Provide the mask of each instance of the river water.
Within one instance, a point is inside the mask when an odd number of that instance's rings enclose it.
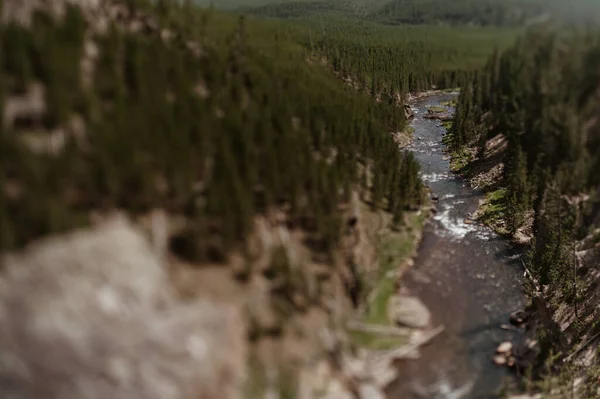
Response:
[[[465,223],[468,216],[476,209],[483,194],[469,187],[463,179],[451,172],[442,141],[445,130],[438,121],[425,119],[428,107],[456,97],[455,93],[423,97],[412,104],[417,114],[412,122],[415,140],[409,148],[419,160],[424,181],[439,199],[436,216],[427,223],[414,267],[404,276],[402,290],[421,299],[431,311],[434,325],[445,325],[445,331],[421,350],[421,357],[416,360],[403,360],[398,363],[400,378],[392,383],[386,391],[390,399],[424,399],[493,398],[511,376],[507,370],[493,364],[491,358],[497,345],[502,341],[513,340],[518,332],[502,330],[499,325],[508,324],[509,314],[524,307],[525,299],[521,281],[522,275],[517,253],[508,242],[485,227]]]

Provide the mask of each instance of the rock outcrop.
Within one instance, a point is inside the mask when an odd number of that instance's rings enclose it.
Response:
[[[48,239],[31,245],[23,253],[5,256],[3,260],[4,269],[0,277],[0,347],[2,361],[0,368],[0,391],[2,397],[20,399],[43,397],[62,398],[125,398],[138,397],[162,399],[191,397],[239,399],[246,375],[247,350],[243,319],[240,311],[230,304],[204,300],[184,301],[177,298],[170,284],[162,261],[141,231],[123,217],[115,217],[99,226]]]
[[[423,304],[421,300],[415,297],[400,296],[398,295],[391,298],[388,304],[388,318],[393,322],[401,326],[416,328],[424,328],[429,326],[431,322],[431,314],[427,307]]]

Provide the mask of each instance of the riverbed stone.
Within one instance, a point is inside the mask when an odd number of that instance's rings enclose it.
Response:
[[[372,384],[363,384],[358,389],[359,393],[358,397],[361,399],[385,399],[385,396],[381,390],[374,385]]]
[[[493,357],[493,362],[497,365],[501,366],[506,365],[507,361],[507,358],[503,355],[497,355]]]
[[[529,316],[527,312],[523,311],[517,311],[510,315],[509,319],[512,325],[520,326],[522,325],[527,321],[528,317]]]
[[[497,348],[496,352],[500,354],[506,354],[511,352],[513,347],[513,345],[511,342],[507,341],[500,344]]]
[[[514,367],[516,363],[516,359],[513,357],[511,356],[507,358],[507,366],[512,368],[513,367]]]
[[[399,325],[415,328],[424,328],[431,324],[431,313],[421,300],[415,297],[398,295],[391,298],[388,305],[388,317],[390,321]]]

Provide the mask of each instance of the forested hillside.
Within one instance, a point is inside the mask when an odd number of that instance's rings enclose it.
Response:
[[[503,173],[488,187],[495,190],[492,207],[509,235],[526,229],[532,232],[531,252],[528,261],[536,282],[542,287],[543,298],[551,303],[550,309],[560,318],[557,322],[565,338],[555,332],[546,333],[544,356],[552,349],[564,356],[599,331],[596,293],[600,218],[599,176],[600,164],[599,93],[600,33],[594,30],[587,32],[564,32],[548,29],[530,32],[508,51],[495,54],[484,68],[463,88],[449,142],[457,156],[475,155],[463,170],[468,176],[471,170],[478,173],[495,165],[487,155],[489,147],[505,141],[506,149],[502,156]]]
[[[395,0],[388,3],[374,14],[375,18],[383,22],[398,24],[404,23],[417,24],[446,24],[457,25],[464,24],[510,26],[520,26],[545,13],[545,5],[541,2],[528,2],[517,0],[507,1],[487,0]]]
[[[365,11],[373,11],[378,9],[389,2],[389,0],[195,0],[196,4],[205,7],[212,5],[217,8],[224,9],[246,9],[254,7],[269,6],[269,5],[282,6],[288,4],[298,4],[303,3],[316,5],[319,4],[335,3],[352,5],[355,9],[359,9]]]
[[[433,86],[440,88],[458,87],[467,72],[481,67],[496,48],[505,48],[512,43],[520,32],[516,29],[469,27],[452,28],[437,26],[388,26],[349,15],[343,12],[353,6],[347,2],[290,2],[244,10],[259,21],[266,17],[284,18],[288,32],[317,57],[329,64],[340,77],[352,82],[354,86],[378,96],[390,97],[391,93],[405,94],[429,89]]]
[[[298,1],[280,2],[261,6],[240,8],[239,10],[254,15],[277,18],[294,18],[316,16],[320,17],[327,16],[336,15],[348,17],[361,17],[366,16],[366,11],[363,7],[345,0],[329,0],[325,1],[319,0],[314,1]]]
[[[295,34],[316,54],[323,55],[337,73],[347,79],[352,79],[356,85],[373,93],[406,93],[427,90],[434,86],[440,88],[453,88],[461,85],[467,73],[474,70],[482,65],[495,48],[504,48],[512,43],[518,32],[499,29],[461,28],[451,31],[443,27],[423,27],[417,26],[395,27],[387,27],[368,22],[361,22],[338,18],[313,19],[295,21],[298,29]]]
[[[466,86],[460,99],[456,122],[453,128],[452,145],[456,149],[466,145],[478,144],[499,134],[503,135],[508,144],[505,172],[507,209],[506,216],[512,230],[516,231],[525,221],[528,208],[535,211],[537,228],[551,221],[565,223],[562,227],[558,225],[544,229],[549,235],[536,237],[537,249],[533,264],[539,269],[541,281],[545,284],[555,281],[560,284],[571,269],[567,256],[548,256],[544,253],[550,249],[560,251],[569,249],[574,240],[589,230],[588,216],[593,216],[599,199],[595,192],[600,182],[596,172],[600,166],[596,125],[598,100],[596,90],[599,86],[597,65],[600,52],[600,37],[599,33],[579,34],[540,33],[536,32],[520,39],[515,47],[501,55],[493,56],[485,70]],[[584,193],[592,195],[585,203],[581,218],[571,220],[567,216],[572,210],[564,209],[562,219],[547,210],[560,211],[558,203],[563,196],[576,198]],[[561,229],[564,234],[553,234]]]
[[[37,193],[24,203],[17,194],[2,205],[2,247],[19,247],[31,239],[85,223],[88,209],[120,207],[139,213],[159,205],[198,218],[198,227],[184,238],[190,240],[209,231],[218,238],[219,248],[206,247],[198,257],[223,256],[224,247],[244,236],[251,216],[277,203],[290,203],[297,218],[316,217],[324,241],[331,240],[337,225],[329,215],[337,203],[344,201],[353,185],[360,183],[356,162],[382,158],[375,154],[390,152],[404,172],[399,173],[382,164],[374,184],[378,199],[388,198],[388,207],[398,213],[420,199],[415,167],[409,155],[398,154],[388,132],[403,130],[402,102],[405,93],[437,87],[456,87],[464,80],[465,70],[477,66],[495,44],[511,42],[513,36],[504,32],[456,31],[452,42],[438,43],[437,37],[446,32],[408,27],[397,31],[368,23],[347,23],[345,19],[311,20],[289,26],[275,21],[249,21],[207,10],[165,7],[164,1],[157,4],[163,22],[180,34],[168,40],[189,45],[175,48],[156,36],[143,37],[114,30],[99,40],[99,66],[88,79],[95,83],[87,88],[78,83],[81,72],[73,68],[83,42],[81,19],[73,8],[63,27],[42,16],[35,17],[32,32],[13,25],[2,27],[3,52],[18,55],[4,58],[3,82],[5,101],[31,94],[32,83],[42,83],[50,105],[46,114],[9,115],[3,125],[6,132],[27,130],[31,141],[43,142],[43,131],[53,131],[65,141],[61,157],[30,154],[16,134],[2,134],[3,147],[12,149],[5,161],[9,181]],[[71,145],[70,134],[63,138],[60,128],[75,118],[86,120],[86,130],[104,132],[89,135],[90,144]],[[374,104],[368,96],[356,95],[322,66],[323,62],[357,88],[383,101]],[[338,154],[334,163],[324,163],[311,155],[315,151],[327,155],[334,147]],[[161,126],[140,136],[122,131],[146,132],[148,126]],[[202,56],[194,55],[192,42],[203,48]],[[476,46],[468,53],[461,49],[466,42]],[[255,133],[237,137],[242,127]],[[279,144],[260,150],[261,146],[274,141]],[[151,89],[140,82],[154,80]],[[90,153],[82,149],[89,145],[96,149]],[[196,85],[191,93],[184,85]],[[408,190],[398,197],[396,189]],[[212,173],[226,173],[218,179]],[[169,97],[160,93],[174,91]],[[199,197],[204,205],[197,207]]]
[[[84,22],[76,9],[70,8],[66,19],[61,25],[43,16],[35,16],[31,32],[15,25],[2,26],[3,52],[15,55],[4,59],[2,80],[4,102],[13,102],[21,95],[33,96],[35,84],[44,84],[47,112],[30,114],[26,110],[5,115],[2,147],[9,150],[3,160],[8,181],[27,190],[27,201],[23,201],[23,191],[7,199],[1,210],[3,248],[19,247],[34,238],[83,224],[90,209],[124,208],[133,212],[144,212],[158,205],[196,220],[194,231],[188,231],[179,247],[186,248],[199,236],[208,234],[216,236],[205,248],[196,250],[198,259],[223,258],[225,249],[247,234],[251,217],[277,204],[288,204],[295,220],[304,220],[320,232],[324,247],[334,243],[339,224],[334,210],[361,181],[359,163],[372,165],[374,202],[384,201],[396,215],[421,201],[417,167],[410,155],[399,152],[389,133],[404,128],[404,112],[394,103],[375,103],[366,96],[357,95],[316,62],[311,62],[306,52],[277,24],[255,24],[217,13],[184,8],[161,8],[157,11],[175,34],[171,39],[152,34],[145,36],[114,29],[98,41],[99,60],[95,73],[84,77],[94,83],[83,87],[81,72],[75,67],[82,51]],[[47,131],[62,138],[58,149],[40,149]],[[75,119],[84,120],[86,134],[80,137],[64,130]],[[32,152],[17,132],[24,130],[39,150]]]
[[[217,8],[251,10],[267,15],[288,17],[335,11],[350,16],[358,16],[377,22],[389,24],[465,25],[496,26],[523,26],[550,20],[571,24],[585,24],[589,22],[597,22],[600,18],[600,4],[594,0],[574,0],[570,1],[554,0],[388,0],[369,1],[359,0],[221,0],[212,2]],[[199,0],[199,4],[205,6],[211,4],[210,0]]]
[[[507,48],[519,33],[518,29],[470,27],[452,28],[437,26],[421,26],[411,25],[390,27],[379,23],[382,19],[373,14],[383,2],[366,2],[359,0],[292,0],[260,3],[238,2],[237,10],[260,20],[266,18],[285,19],[287,32],[301,43],[318,58],[330,65],[339,76],[357,88],[369,93],[375,98],[393,100],[396,94],[404,95],[409,92],[418,92],[432,87],[447,88],[460,86],[468,72],[480,68],[496,48]]]

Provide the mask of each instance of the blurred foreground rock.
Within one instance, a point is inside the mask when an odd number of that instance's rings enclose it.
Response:
[[[14,399],[53,398],[62,399],[81,398],[232,399],[245,397],[262,398],[279,398],[292,391],[296,397],[309,399],[318,397],[379,398],[382,390],[367,362],[352,355],[352,347],[344,328],[345,314],[350,314],[352,307],[342,276],[344,263],[338,263],[339,271],[332,265],[325,280],[321,269],[310,263],[311,253],[283,226],[261,218],[256,221],[255,233],[249,240],[257,253],[251,262],[232,255],[229,265],[190,265],[174,257],[166,248],[172,221],[161,211],[135,223],[123,215],[100,218],[95,226],[35,242],[20,252],[2,255],[0,284],[0,397]],[[279,272],[286,276],[285,285],[277,278],[271,280],[264,278],[262,265],[272,264],[281,251],[292,254]],[[242,280],[237,279],[238,263],[247,263],[248,277]],[[296,296],[303,299],[303,306],[294,306]]]
[[[388,316],[390,320],[399,325],[415,328],[425,328],[431,323],[431,315],[429,310],[420,299],[413,297],[396,295],[391,298],[388,305]]]
[[[0,278],[0,389],[3,398],[130,398],[137,397],[162,399],[177,398],[237,398],[244,380],[246,350],[242,318],[233,306],[206,301],[184,302],[177,300],[169,288],[165,273],[160,261],[141,232],[123,218],[117,217],[95,228],[45,240],[29,247],[24,253],[4,258],[4,272]]]

